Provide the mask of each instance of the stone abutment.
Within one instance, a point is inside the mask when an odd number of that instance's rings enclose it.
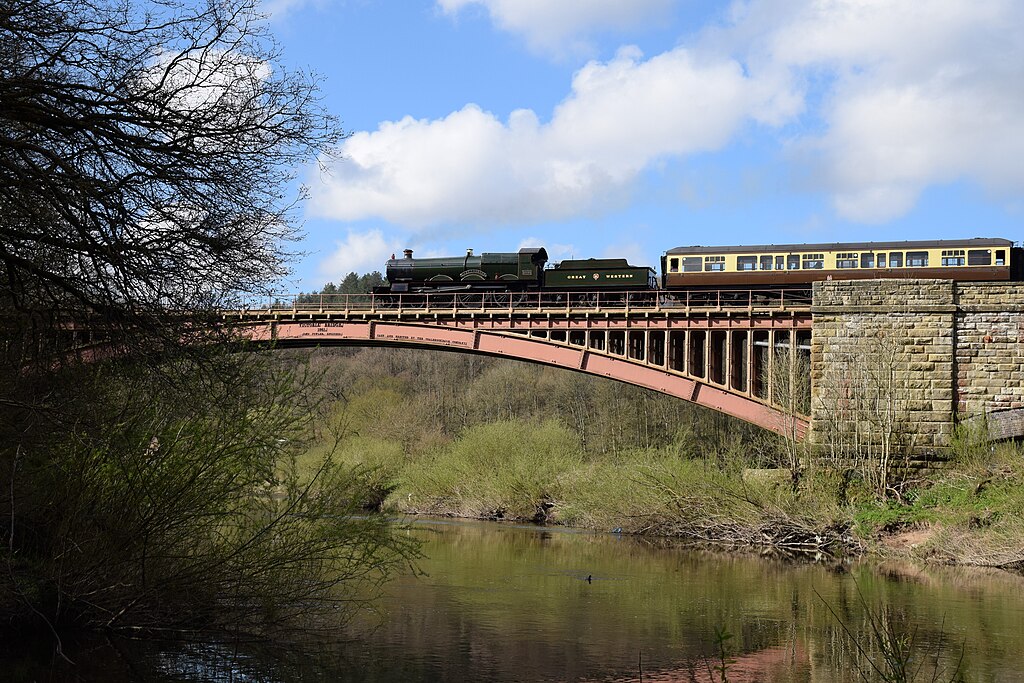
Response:
[[[935,280],[821,281],[814,288],[811,364],[813,442],[833,452],[908,452],[921,456],[949,449],[957,424],[965,424],[995,440],[1024,436],[1024,283],[969,283]]]

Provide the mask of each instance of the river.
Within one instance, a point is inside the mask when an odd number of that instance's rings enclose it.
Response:
[[[362,614],[345,630],[297,649],[222,642],[190,644],[86,638],[64,642],[73,668],[54,655],[51,642],[0,646],[0,680],[291,681],[720,681],[723,667],[728,681],[855,681],[884,657],[872,630],[890,631],[912,651],[911,668],[920,668],[918,680],[950,680],[957,668],[968,681],[1024,681],[1024,579],[1007,573],[872,563],[810,562],[689,548],[620,535],[486,523],[415,520],[407,532],[425,541],[419,575],[407,574],[390,583],[376,613]]]

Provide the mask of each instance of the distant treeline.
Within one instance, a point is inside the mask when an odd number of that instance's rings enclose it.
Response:
[[[319,292],[300,293],[297,299],[297,303],[309,303],[317,301],[321,295],[352,294],[370,294],[375,287],[385,284],[385,278],[378,270],[366,274],[360,275],[354,272],[349,272],[339,285],[329,281]]]

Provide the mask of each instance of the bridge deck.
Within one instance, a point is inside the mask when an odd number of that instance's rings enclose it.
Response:
[[[235,312],[250,316],[264,313],[359,313],[382,314],[410,312],[449,315],[472,312],[541,313],[559,314],[588,312],[607,313],[660,312],[676,315],[686,315],[724,311],[809,313],[812,305],[810,292],[803,290],[712,290],[689,292],[570,292],[475,293],[458,292],[419,294],[330,294],[271,296],[267,301],[239,307]]]
[[[383,345],[443,349],[520,359],[598,375],[650,388],[739,417],[790,437],[803,438],[808,419],[779,407],[790,402],[772,376],[783,376],[788,387],[810,379],[796,374],[797,356],[810,350],[811,300],[788,292],[741,291],[671,294],[647,292],[587,293],[574,292],[506,294],[324,295],[272,299],[265,305],[222,312],[223,318],[240,326],[252,340],[285,346],[350,345]]]

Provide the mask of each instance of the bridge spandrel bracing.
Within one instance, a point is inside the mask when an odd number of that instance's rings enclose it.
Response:
[[[518,359],[614,379],[658,391],[738,417],[791,438],[803,439],[808,427],[807,418],[794,410],[789,387],[810,378],[794,376],[798,356],[810,352],[810,307],[785,306],[695,307],[662,306],[657,302],[608,310],[597,305],[518,310],[505,307],[465,311],[448,308],[401,310],[365,310],[347,303],[344,309],[289,310],[263,309],[226,313],[224,318],[234,321],[251,340],[284,346],[373,345],[440,349]]]

